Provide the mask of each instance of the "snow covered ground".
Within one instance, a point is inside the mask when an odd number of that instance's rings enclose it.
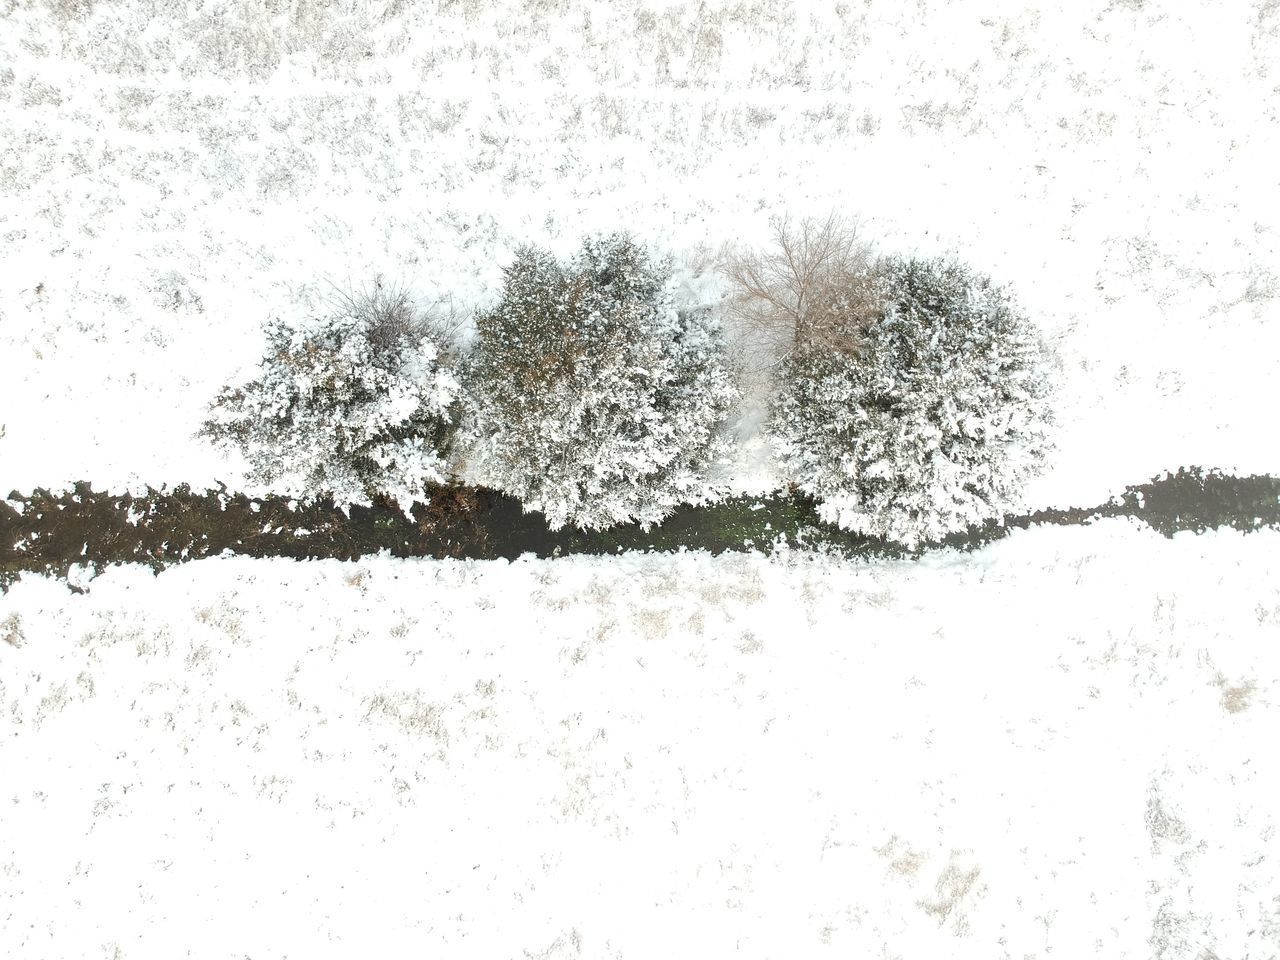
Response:
[[[1280,645],[1280,531],[1161,537],[1118,519],[1085,527],[1026,530],[971,556],[939,553],[917,563],[848,563],[812,556],[644,556],[506,562],[207,560],[165,572],[115,568],[77,595],[55,580],[29,576],[0,598],[0,956],[29,958],[630,957],[1280,958]],[[723,241],[763,242],[771,214],[853,214],[888,251],[956,253],[1013,286],[1064,356],[1060,445],[1031,506],[1086,505],[1180,463],[1280,474],[1272,395],[1280,373],[1280,117],[1280,7],[1275,0],[1084,0],[1054,9],[1002,0],[838,3],[465,0],[436,3],[0,1],[0,493],[40,486],[248,485],[192,434],[216,388],[259,356],[263,318],[316,309],[333,287],[360,287],[378,273],[465,312],[489,298],[515,246],[533,240],[567,255],[583,233],[626,227],[681,259],[692,298],[716,299],[718,281],[699,272]],[[746,447],[736,482],[747,489],[774,482],[759,446]]]
[[[1158,536],[1129,521],[1022,532],[975,555],[940,554],[919,563],[850,564],[809,556],[685,555],[508,562],[208,560],[160,574],[117,568],[76,596],[55,580],[25,579],[0,602],[0,955],[26,958],[651,957],[1272,958],[1280,954],[1280,753],[1280,532]]]
[[[1280,473],[1280,446],[1266,397],[1280,372],[1278,224],[1280,9],[1273,0],[1184,0],[1175,5],[1118,0],[1044,4],[881,0],[853,3],[638,3],[625,0],[461,0],[436,4],[260,2],[95,3],[90,0],[7,0],[0,40],[0,486],[4,491],[88,480],[103,488],[240,480],[238,470],[191,436],[207,400],[240,366],[258,359],[262,318],[313,309],[331,286],[358,287],[378,272],[465,311],[489,298],[515,244],[534,240],[566,254],[584,232],[626,227],[698,267],[700,252],[729,240],[763,240],[771,213],[857,215],[887,250],[957,253],[1013,286],[1065,354],[1064,419],[1057,460],[1032,493],[1033,506],[1086,504],[1178,464]],[[768,466],[753,448],[744,455],[739,485],[769,486]],[[695,279],[691,289],[713,297],[715,283]]]

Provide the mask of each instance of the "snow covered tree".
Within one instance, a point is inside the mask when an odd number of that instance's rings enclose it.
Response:
[[[273,318],[266,326],[267,349],[257,379],[224,388],[215,399],[201,433],[220,446],[239,450],[251,462],[250,478],[270,484],[283,494],[307,498],[329,495],[339,504],[367,503],[377,495],[395,500],[404,509],[424,497],[429,484],[443,482],[457,420],[460,390],[446,333],[418,313],[404,292],[387,292],[379,286],[374,293],[346,298],[335,312],[294,325]]]
[[[850,334],[842,348],[824,345],[798,352],[786,362],[770,422],[784,466],[800,489],[818,500],[821,517],[846,529],[912,545],[934,540],[1020,508],[1023,485],[1038,469],[1047,449],[1051,360],[1036,332],[1004,291],[960,264],[939,260],[887,258],[873,270],[877,306],[869,316],[850,316]]]
[[[592,530],[634,520],[646,525],[660,521],[682,502],[698,501],[706,495],[706,471],[724,450],[719,429],[736,394],[716,324],[707,312],[678,312],[671,301],[669,264],[652,262],[646,252],[624,234],[585,240],[579,253],[566,264],[541,249],[523,248],[505,273],[502,297],[494,308],[479,315],[467,375],[474,409],[469,437],[474,479],[518,497],[527,509],[542,511],[553,529],[569,524]]]

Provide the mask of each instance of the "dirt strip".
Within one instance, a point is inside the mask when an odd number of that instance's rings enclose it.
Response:
[[[841,531],[819,521],[812,501],[797,495],[729,498],[707,506],[681,508],[664,523],[646,531],[632,524],[597,532],[548,529],[540,513],[524,513],[518,502],[492,490],[445,486],[431,492],[428,505],[415,504],[409,517],[391,502],[340,510],[328,501],[302,503],[278,497],[255,499],[226,491],[152,490],[138,497],[97,492],[82,482],[69,492],[12,493],[0,506],[0,591],[26,572],[52,574],[82,584],[108,564],[145,563],[155,569],[226,552],[261,557],[352,559],[381,551],[404,557],[512,559],[526,553],[547,557],[575,554],[606,554],[629,550],[773,550],[779,545],[836,551],[847,556],[896,557],[918,555],[941,546],[972,550],[1013,530],[1039,524],[1084,524],[1103,517],[1135,516],[1165,535],[1227,526],[1244,531],[1280,524],[1280,479],[1267,476],[1237,477],[1187,468],[1130,488],[1108,503],[1089,508],[1045,510],[992,523],[914,550]]]

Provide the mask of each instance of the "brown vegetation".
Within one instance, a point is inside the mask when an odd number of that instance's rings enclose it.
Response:
[[[333,296],[334,305],[339,311],[362,320],[368,331],[368,340],[377,352],[381,353],[400,345],[415,344],[428,336],[447,347],[453,346],[455,332],[460,325],[451,306],[424,311],[420,309],[406,288],[386,284],[381,276],[376,276],[371,289],[351,292],[335,289]]]
[[[870,244],[859,236],[857,225],[833,213],[823,220],[779,218],[773,222],[773,244],[766,250],[731,251],[724,257],[722,269],[736,291],[727,306],[752,352],[768,366],[774,366],[802,348],[825,345],[842,351],[856,349],[858,329],[875,308],[874,263]]]

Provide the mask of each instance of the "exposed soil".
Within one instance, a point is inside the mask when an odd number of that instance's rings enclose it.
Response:
[[[176,563],[229,552],[244,555],[351,559],[385,550],[396,556],[510,559],[529,552],[541,557],[643,550],[703,549],[712,552],[773,549],[779,544],[833,550],[849,556],[909,557],[940,546],[972,549],[1004,536],[1009,530],[1039,524],[1084,524],[1103,517],[1136,516],[1164,535],[1227,526],[1244,531],[1280,524],[1280,479],[1267,476],[1236,477],[1186,468],[1132,488],[1111,502],[1091,508],[1040,511],[1027,516],[1009,517],[912,551],[881,540],[849,534],[820,522],[811,501],[796,495],[731,498],[709,506],[682,508],[661,525],[645,531],[633,524],[595,533],[572,530],[550,531],[539,513],[524,514],[518,502],[492,490],[446,486],[432,492],[429,505],[414,505],[411,520],[390,502],[343,512],[326,500],[302,505],[284,498],[253,499],[221,490],[196,492],[184,487],[137,497],[95,492],[88,483],[77,483],[73,492],[56,494],[41,490],[0,501],[0,591],[27,571],[67,577],[73,570],[90,575],[114,563],[144,563],[158,570]]]

